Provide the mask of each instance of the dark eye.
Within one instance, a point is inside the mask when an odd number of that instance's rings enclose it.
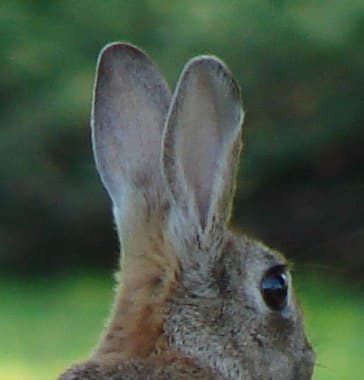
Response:
[[[263,277],[261,284],[261,293],[264,300],[267,305],[272,309],[277,311],[281,310],[285,307],[287,302],[288,282],[286,271],[284,266],[275,266],[267,271]]]

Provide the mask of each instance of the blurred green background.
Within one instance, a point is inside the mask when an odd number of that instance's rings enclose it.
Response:
[[[227,62],[240,84],[247,113],[244,136],[245,146],[239,175],[239,189],[235,203],[234,224],[246,232],[281,250],[295,262],[296,287],[305,312],[308,333],[319,357],[314,379],[362,379],[364,371],[363,325],[364,321],[364,204],[363,200],[364,130],[363,86],[364,82],[364,4],[363,0],[267,1],[198,0],[180,1],[155,0],[143,1],[17,1],[3,0],[0,5],[0,208],[1,212],[0,227],[0,380],[51,379],[73,361],[85,357],[96,341],[107,315],[112,296],[112,272],[117,266],[117,241],[111,219],[110,203],[94,168],[88,128],[92,81],[98,52],[105,43],[116,40],[130,41],[146,50],[154,59],[173,86],[187,58],[197,54],[213,53]]]

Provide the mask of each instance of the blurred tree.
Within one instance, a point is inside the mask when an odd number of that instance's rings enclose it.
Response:
[[[295,257],[308,261],[315,260],[358,273],[364,262],[363,180],[364,144],[362,87],[364,82],[364,4],[361,0],[272,1],[196,0],[173,2],[164,0],[122,1],[15,1],[3,0],[0,6],[0,85],[0,156],[1,183],[0,268],[13,271],[66,270],[74,266],[107,265],[116,261],[117,242],[113,232],[108,201],[94,170],[89,138],[88,121],[94,67],[99,49],[107,42],[115,40],[131,41],[149,52],[173,85],[185,60],[196,54],[212,53],[222,57],[231,67],[241,85],[247,114],[245,130],[246,149],[242,161],[239,192],[235,212],[235,222],[248,231]]]

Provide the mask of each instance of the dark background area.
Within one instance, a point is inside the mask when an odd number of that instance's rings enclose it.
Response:
[[[0,272],[18,274],[61,274],[92,268],[116,267],[118,245],[111,218],[111,205],[97,175],[90,146],[89,117],[93,76],[98,52],[105,43],[117,40],[130,41],[150,53],[173,87],[185,61],[196,54],[213,53],[227,62],[241,86],[247,116],[245,120],[244,144],[234,215],[234,225],[284,252],[304,270],[318,269],[361,281],[364,264],[364,204],[363,200],[364,130],[363,86],[364,82],[364,3],[360,1],[190,1],[182,2],[160,1],[97,1],[79,2],[67,1],[3,1],[0,6],[0,211]]]

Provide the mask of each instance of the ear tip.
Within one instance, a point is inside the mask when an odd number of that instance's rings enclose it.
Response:
[[[149,60],[145,52],[136,46],[130,43],[124,42],[120,42],[116,41],[107,44],[101,49],[98,57],[97,66],[99,68],[105,65],[112,65],[115,60],[119,62],[126,58],[130,58],[138,60],[148,61]]]
[[[99,55],[100,57],[118,52],[119,53],[126,53],[130,52],[144,55],[144,53],[141,49],[134,45],[130,43],[126,42],[115,41],[113,42],[107,43],[101,50]]]
[[[183,71],[183,76],[187,76],[194,72],[198,74],[201,73],[205,73],[209,74],[213,80],[217,80],[223,83],[230,91],[231,95],[237,102],[241,103],[241,93],[240,88],[237,82],[234,78],[232,73],[228,66],[221,59],[216,56],[212,55],[201,55],[193,58],[188,61]]]
[[[186,67],[200,66],[202,65],[207,68],[216,69],[221,69],[231,73],[226,64],[218,57],[214,55],[210,54],[202,54],[204,55],[199,55],[192,58],[187,62]]]

